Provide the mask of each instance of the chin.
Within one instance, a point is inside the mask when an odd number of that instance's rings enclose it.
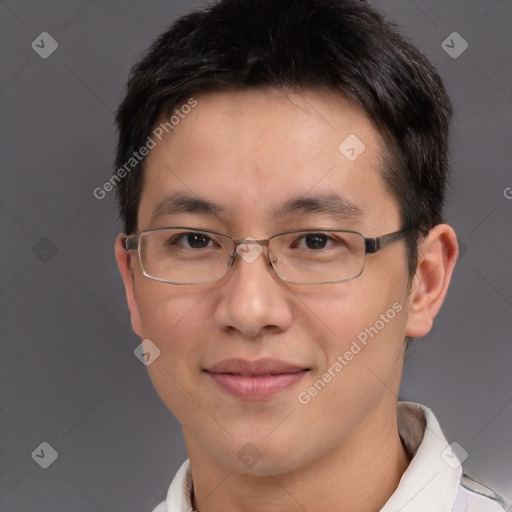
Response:
[[[244,442],[243,441],[235,442],[237,450],[233,451],[231,445],[229,453],[224,452],[216,457],[219,463],[234,473],[255,476],[267,477],[271,475],[275,476],[293,471],[308,463],[307,458],[304,453],[298,453],[296,448],[299,444],[291,440],[287,443],[284,443],[283,439],[276,439],[276,443],[271,443],[263,437],[260,439],[254,439]]]

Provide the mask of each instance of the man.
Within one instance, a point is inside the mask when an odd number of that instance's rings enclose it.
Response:
[[[181,423],[188,456],[156,512],[306,511],[387,512],[509,510],[493,492],[461,476],[462,471],[431,410],[416,403],[397,403],[407,339],[427,335],[446,294],[458,252],[455,231],[443,222],[442,209],[448,169],[447,145],[451,106],[441,80],[431,64],[367,3],[353,0],[225,0],[180,19],[164,34],[132,71],[126,96],[118,111],[117,195],[125,232],[116,239],[116,255],[125,286],[134,331],[142,338],[147,354],[161,353],[147,368],[158,394]]]

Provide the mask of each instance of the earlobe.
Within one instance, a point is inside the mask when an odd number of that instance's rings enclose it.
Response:
[[[453,271],[458,255],[458,247],[456,235],[452,227],[446,224],[439,224],[430,230],[427,236],[420,242],[418,250],[418,266],[411,286],[408,309],[408,319],[406,327],[406,336],[414,338],[426,335],[431,329],[434,319],[441,307],[447,292]]]
[[[121,234],[116,237],[115,244],[115,255],[120,273],[124,282],[126,298],[131,318],[132,330],[141,338],[141,327],[140,316],[135,289],[135,283],[134,274],[131,262],[132,253],[126,250],[124,246],[124,235]]]

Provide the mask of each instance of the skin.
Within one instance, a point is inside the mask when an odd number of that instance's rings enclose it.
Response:
[[[136,253],[124,251],[121,235],[116,240],[115,253],[124,282],[133,329],[143,339],[151,339],[162,353],[148,369],[152,382],[164,403],[180,421],[190,461],[195,493],[194,505],[199,512],[327,510],[367,512],[379,510],[391,496],[409,462],[397,431],[396,406],[405,350],[404,336],[417,337],[427,334],[445,296],[457,255],[456,235],[450,225],[437,225],[421,243],[418,268],[409,290],[405,243],[398,242],[367,258],[363,274],[355,279],[337,284],[300,285],[281,282],[263,255],[250,264],[238,258],[231,272],[218,283],[186,286],[158,282],[142,276]],[[265,239],[275,233],[314,226],[356,230],[371,238],[401,229],[399,207],[380,177],[384,142],[368,117],[348,100],[317,91],[289,92],[268,89],[197,94],[198,106],[148,154],[137,229],[175,225],[201,227],[226,232],[237,238]],[[265,357],[276,358],[311,369],[299,382],[268,399],[250,402],[225,393],[202,369],[232,356],[253,360]],[[274,220],[270,212],[289,198],[334,190],[361,208],[361,216],[341,219],[317,212]],[[396,301],[404,307],[306,406],[298,402],[297,394],[308,389],[350,346],[359,333],[376,322]],[[151,220],[152,208],[167,194],[176,190],[220,203],[228,208],[227,216],[183,213]],[[337,146],[350,134],[356,134],[367,148],[353,163],[340,153]],[[254,444],[262,458],[249,468],[236,455],[248,443]]]

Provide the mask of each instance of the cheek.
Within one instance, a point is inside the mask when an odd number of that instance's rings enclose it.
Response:
[[[196,407],[193,400],[187,400],[187,393],[183,391],[193,388],[193,380],[199,372],[198,356],[201,343],[205,341],[205,333],[211,332],[206,309],[206,300],[202,300],[208,290],[189,287],[185,290],[175,287],[171,291],[165,283],[149,283],[139,295],[139,308],[141,319],[142,337],[150,340],[160,349],[160,354],[151,365],[147,367],[152,382],[163,401],[172,411],[179,411],[186,407]]]
[[[311,319],[315,318],[315,322],[319,330],[314,340],[323,353],[317,371],[320,376],[329,371],[331,376],[325,374],[325,380],[335,381],[339,384],[330,387],[347,386],[346,390],[362,389],[367,386],[365,379],[371,376],[372,371],[388,380],[395,371],[404,345],[403,341],[406,321],[405,288],[402,293],[392,283],[392,279],[387,284],[381,281],[379,290],[365,289],[365,282],[361,280],[362,287],[356,287],[356,280],[342,284],[338,289],[335,285],[327,287],[324,294],[316,298],[304,296],[303,301]],[[333,379],[333,372],[337,376],[343,374],[343,379]]]
[[[189,316],[194,316],[201,307],[202,299],[208,291],[202,287],[173,285],[144,279],[139,282],[136,288],[137,299],[140,315],[142,335],[152,340],[164,349],[169,345],[175,343],[179,344],[179,339],[183,339],[185,335],[182,330],[182,336],[175,335],[186,326],[192,326]],[[208,318],[203,316],[203,326]]]
[[[326,349],[332,349],[341,350],[350,345],[350,342],[367,328],[374,325],[380,318],[380,314],[385,314],[389,309],[393,309],[394,302],[402,302],[402,295],[395,288],[381,281],[379,287],[375,289],[371,286],[366,286],[363,279],[359,278],[347,282],[323,286],[322,292],[304,289],[299,291],[301,302],[304,307],[301,317],[309,318],[308,322],[311,327],[314,323],[323,333],[319,338],[325,340],[321,344]],[[393,320],[397,311],[393,310],[388,315]]]

